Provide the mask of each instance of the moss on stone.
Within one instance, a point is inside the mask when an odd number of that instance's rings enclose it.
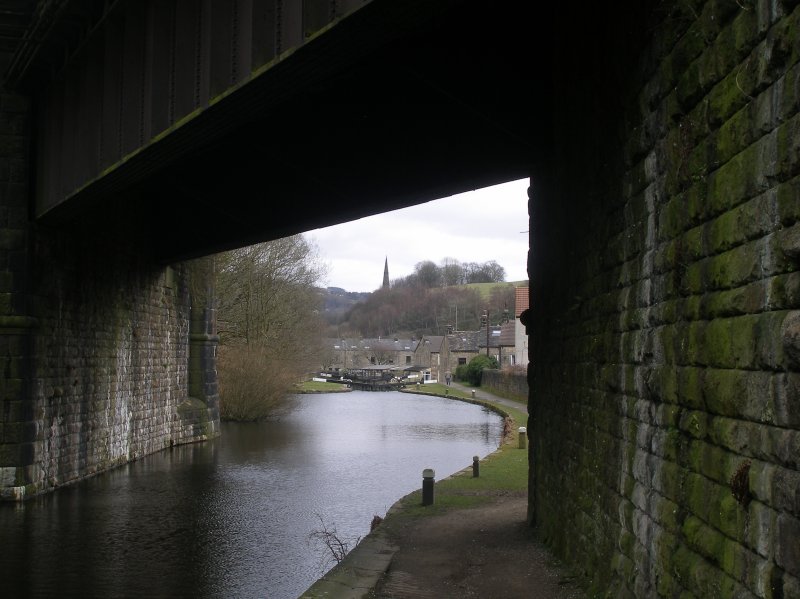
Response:
[[[682,240],[682,258],[687,261],[693,262],[705,257],[705,252],[703,236],[703,227],[698,226],[691,229],[684,234]]]
[[[696,181],[687,189],[685,194],[687,205],[687,210],[691,223],[703,223],[708,217],[708,188],[706,178],[705,177]],[[701,253],[705,255],[705,248],[701,246]]]
[[[748,283],[760,277],[762,266],[762,254],[760,245],[756,242],[737,247],[712,258],[709,263],[709,277],[712,288],[719,289],[728,289]]]
[[[788,312],[784,310],[777,310],[748,316],[747,321],[752,327],[751,332],[753,340],[753,365],[763,368],[767,368],[776,370],[786,367],[786,356],[782,332],[786,316]]]
[[[704,352],[708,365],[717,367],[726,368],[730,367],[733,361],[731,346],[731,319],[716,319],[709,322],[706,329],[706,338],[704,344]]]
[[[711,120],[716,123],[725,122],[729,116],[735,113],[747,104],[750,100],[749,96],[742,88],[742,79],[739,72],[733,72],[727,76],[716,86],[713,89],[708,96],[709,104],[709,112]],[[721,156],[729,154],[735,151],[735,147],[727,148],[717,148],[726,150],[725,154],[720,153]],[[736,140],[730,140],[735,144]]]
[[[671,563],[672,572],[683,588],[693,587],[692,581],[693,575],[698,563],[702,558],[698,555],[690,550],[685,545],[679,545],[672,556]]]
[[[686,444],[686,440],[678,428],[669,428],[667,430],[664,448],[664,455],[665,459],[678,462],[683,454]]]
[[[709,249],[711,252],[718,253],[728,250],[741,243],[746,239],[744,234],[745,230],[741,225],[742,217],[740,210],[731,210],[717,217],[711,224],[709,228]],[[750,222],[748,217],[745,221]]]
[[[778,161],[777,169],[779,174],[786,178],[796,175],[799,169],[800,161],[800,113],[793,118],[779,127],[777,131],[777,137],[776,141],[777,149],[776,153]]]
[[[720,164],[725,164],[752,141],[752,137],[749,132],[749,126],[748,113],[745,111],[740,111],[724,122],[713,139],[715,155]],[[725,117],[721,115],[714,120],[722,121]]]
[[[665,323],[674,323],[678,320],[680,304],[675,298],[661,303],[658,307],[661,313],[660,320]],[[673,362],[674,354],[675,347],[674,342],[675,337],[673,328],[668,326],[662,330],[662,336],[663,346],[665,354],[666,362]]]
[[[677,503],[681,500],[682,489],[685,472],[678,464],[673,461],[665,461],[654,477],[654,482],[659,490],[664,496]]]
[[[741,543],[745,541],[747,514],[747,509],[742,507],[731,494],[730,489],[725,489],[720,492],[719,503],[719,509],[713,513],[711,523],[726,535],[731,538],[736,540]],[[733,573],[733,569],[725,571],[729,573]]]
[[[705,413],[697,410],[688,410],[683,412],[680,423],[680,430],[681,430],[690,436],[699,439],[701,439],[705,437],[707,433],[707,417]]]
[[[681,518],[682,516],[680,507],[677,503],[666,498],[661,497],[656,501],[652,507],[653,515],[654,519],[666,530],[676,533],[680,531],[681,525]]]
[[[800,177],[794,177],[794,178],[778,186],[776,191],[777,195],[776,199],[777,207],[777,212],[781,223],[785,226],[789,226],[800,220],[800,204],[797,200],[800,195]]]
[[[730,365],[735,368],[751,368],[755,365],[755,360],[757,332],[757,327],[760,317],[757,315],[747,315],[730,319],[731,334],[730,338],[732,363]]]
[[[706,272],[707,262],[704,260],[686,265],[684,269],[684,274],[680,281],[680,290],[681,294],[700,294],[705,290],[707,277]]]
[[[749,198],[752,184],[757,178],[758,158],[758,147],[752,144],[709,176],[709,198],[713,212],[717,214],[722,213],[738,205]]]
[[[704,409],[703,392],[703,376],[705,372],[705,368],[691,367],[681,368],[678,372],[678,394],[680,404],[692,409]]]
[[[684,537],[689,548],[715,563],[721,563],[724,544],[724,540],[723,536],[713,529],[708,526],[700,519],[694,516],[688,516],[684,522],[682,529]]]

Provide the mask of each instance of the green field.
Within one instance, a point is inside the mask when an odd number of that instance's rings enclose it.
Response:
[[[305,381],[297,385],[297,392],[301,393],[316,392],[332,392],[330,393],[350,391],[344,384],[313,381]]]
[[[528,280],[523,281],[496,283],[473,283],[462,286],[464,287],[477,290],[481,294],[481,299],[485,301],[491,298],[492,291],[496,288],[501,288],[509,286],[514,287],[527,286]]]

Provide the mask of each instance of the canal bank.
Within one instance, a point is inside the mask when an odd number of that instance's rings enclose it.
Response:
[[[480,476],[474,478],[472,465],[444,480],[437,481],[434,506],[421,506],[421,491],[415,491],[394,504],[381,524],[372,532],[339,564],[308,589],[300,598],[357,599],[394,599],[464,597],[478,597],[578,599],[584,596],[575,578],[554,559],[545,547],[534,538],[533,532],[526,524],[527,500],[527,451],[519,448],[517,428],[527,422],[527,406],[476,389],[473,397],[472,388],[454,385],[437,394],[486,404],[511,416],[514,424],[498,450],[480,462]]]
[[[4,597],[195,597],[199,599],[225,597],[295,599],[324,572],[324,548],[314,532],[325,526],[348,542],[368,534],[373,514],[384,516],[397,499],[415,488],[421,468],[432,467],[442,475],[458,471],[476,453],[484,457],[495,450],[502,436],[502,419],[475,406],[412,394],[351,392],[294,396],[292,409],[273,420],[254,423],[223,423],[223,436],[209,443],[177,446],[23,504],[0,504],[0,526],[5,546],[17,549],[0,553],[0,573]]]

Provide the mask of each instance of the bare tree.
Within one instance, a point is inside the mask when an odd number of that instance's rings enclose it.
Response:
[[[491,282],[504,282],[506,274],[504,267],[503,267],[495,261],[491,260],[483,264],[483,270],[487,275]]]
[[[441,286],[442,276],[439,268],[433,261],[424,261],[415,265],[415,273],[420,283],[423,287],[430,288]]]
[[[332,564],[337,564],[341,562],[349,552],[353,548],[360,542],[361,536],[354,539],[341,538],[337,530],[335,524],[328,525],[320,514],[316,514],[320,524],[319,527],[311,532],[308,537],[309,541],[316,541],[322,545],[322,554],[320,562],[321,570],[326,571]]]
[[[464,264],[465,276],[465,282],[470,283],[504,282],[505,278],[505,269],[495,261],[493,260],[481,264],[475,263],[468,263]]]
[[[451,258],[444,258],[441,264],[440,269],[442,280],[444,286],[454,286],[462,284],[464,280],[464,269],[458,260]]]
[[[303,374],[317,368],[320,362],[322,347],[320,335],[319,300],[315,285],[325,272],[318,262],[315,248],[301,235],[290,237],[246,247],[217,255],[216,284],[221,343],[219,367],[222,418],[251,420],[266,417],[276,404],[275,398],[285,397],[291,385]],[[263,409],[256,407],[247,403],[261,405]],[[273,398],[268,402],[264,399],[269,396]]]
[[[514,315],[515,299],[515,289],[513,284],[509,283],[508,284],[494,288],[491,293],[489,298],[488,307],[491,311],[494,320],[498,322],[507,314],[512,319]]]

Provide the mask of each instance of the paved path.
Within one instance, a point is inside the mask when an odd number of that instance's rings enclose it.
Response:
[[[450,386],[468,394],[475,389],[475,398],[493,402],[506,407],[510,407],[521,411],[527,414],[528,412],[527,404],[504,398],[494,395],[477,387],[475,388],[453,381]]]
[[[585,599],[573,576],[561,567],[526,524],[527,499],[524,492],[493,496],[487,503],[467,509],[453,509],[423,518],[400,520],[390,530],[389,537],[399,548],[393,556],[387,572],[368,597],[376,599]]]

